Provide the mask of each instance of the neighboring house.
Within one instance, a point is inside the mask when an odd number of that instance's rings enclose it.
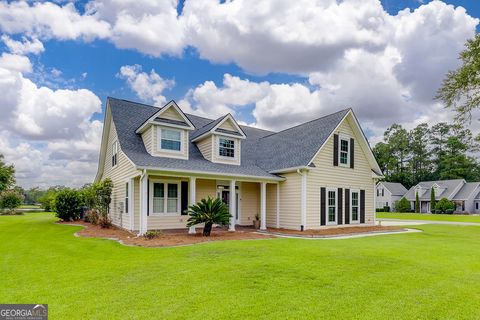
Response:
[[[420,213],[431,213],[432,211],[430,201],[432,187],[435,191],[435,196],[436,202],[442,198],[446,198],[449,200],[454,202],[456,207],[455,212],[458,213],[480,213],[480,182],[467,182],[463,179],[456,179],[452,180],[431,181],[421,182],[414,186],[405,194],[405,198],[410,201],[412,210],[415,209],[416,195],[418,193],[420,204]]]
[[[151,229],[185,228],[188,217],[184,212],[188,205],[207,197],[219,197],[227,203],[232,214],[229,230],[234,230],[236,225],[250,225],[257,214],[261,217],[261,229],[268,227],[292,229],[298,230],[350,225],[374,225],[375,186],[377,179],[384,178],[352,109],[346,109],[279,132],[267,131],[252,127],[238,125],[232,115],[228,114],[214,120],[184,113],[173,100],[161,108],[108,97],[106,107],[98,171],[94,181],[111,178],[114,184],[110,214],[114,224],[141,234]]]
[[[401,183],[385,182],[379,182],[376,187],[376,209],[382,209],[385,207],[389,207],[391,211],[395,211],[395,203],[401,199],[408,191]]]

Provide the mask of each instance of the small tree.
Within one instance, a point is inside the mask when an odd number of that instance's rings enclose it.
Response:
[[[432,213],[434,213],[436,202],[435,190],[432,186],[431,190],[430,199],[430,208]]]
[[[15,170],[13,165],[7,165],[3,160],[4,156],[0,153],[0,193],[6,190],[11,187],[15,184]]]
[[[415,210],[416,213],[419,213],[420,211],[420,202],[418,192],[416,192]]]
[[[100,216],[99,223],[102,227],[106,228],[110,226],[111,222],[108,216],[109,212],[109,208],[111,201],[111,197],[113,189],[113,183],[111,179],[106,179],[101,182],[95,185],[94,184],[95,192],[97,197],[96,201],[95,208],[98,212]]]
[[[56,195],[55,200],[55,205],[54,207],[57,217],[65,221],[77,220],[80,219],[80,216],[83,204],[82,200],[81,195],[78,191],[71,189],[66,189],[61,191]]]
[[[435,209],[441,212],[442,213],[446,213],[455,209],[455,204],[451,201],[450,201],[446,198],[444,197],[438,201],[436,205]]]
[[[190,206],[187,212],[190,216],[187,223],[187,228],[199,224],[204,223],[203,236],[210,236],[213,224],[224,226],[229,224],[229,221],[231,217],[229,210],[227,206],[221,199],[208,197],[208,199],[203,199],[199,202]]]
[[[7,209],[10,213],[12,212],[22,204],[24,199],[23,195],[14,190],[7,190],[2,193],[0,197],[0,208],[5,209]]]
[[[405,198],[401,198],[400,200],[395,203],[395,208],[397,212],[410,212],[411,210],[411,206],[409,201]]]

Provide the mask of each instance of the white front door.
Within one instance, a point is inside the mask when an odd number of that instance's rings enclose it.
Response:
[[[229,186],[219,186],[221,185],[217,186],[217,197],[221,199],[222,199],[223,202],[229,206],[230,198],[230,193]],[[240,190],[236,189],[236,207],[235,220],[236,224],[240,223],[239,204],[240,200],[239,195],[239,191]]]

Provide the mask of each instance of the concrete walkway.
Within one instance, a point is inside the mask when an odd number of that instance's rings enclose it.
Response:
[[[376,231],[360,233],[345,234],[331,235],[307,235],[309,236],[298,234],[292,234],[276,232],[272,232],[260,231],[256,233],[268,234],[277,237],[287,238],[308,239],[313,240],[344,239],[357,238],[375,236],[383,235],[400,234],[406,233],[423,232],[420,230],[406,228],[402,230],[398,230],[386,231],[380,232]]]
[[[480,228],[480,223],[466,222],[443,221],[423,220],[416,220],[400,219],[378,218],[376,219],[376,223],[377,225],[388,226],[393,226],[414,225],[435,224],[450,225],[473,226],[479,226]]]

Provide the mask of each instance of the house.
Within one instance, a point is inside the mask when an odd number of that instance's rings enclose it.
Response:
[[[236,225],[251,225],[256,215],[261,217],[261,230],[268,227],[300,230],[355,225],[374,225],[375,182],[383,176],[352,109],[347,109],[277,132],[239,125],[230,113],[216,119],[209,119],[184,113],[173,100],[161,108],[114,98],[107,98],[98,170],[95,181],[111,177],[114,187],[109,215],[115,225],[142,234],[151,229],[166,229],[185,228],[188,217],[183,211],[190,205],[205,197],[219,197],[228,205],[232,216],[229,228],[234,231]]]
[[[480,213],[480,182],[467,182],[463,179],[456,179],[452,180],[429,181],[421,182],[414,186],[405,194],[405,198],[411,202],[412,210],[415,209],[416,195],[418,193],[420,204],[420,213],[431,213],[432,210],[430,202],[431,198],[431,189],[434,189],[436,202],[437,201],[444,197],[456,204],[455,213]]]
[[[376,209],[382,209],[385,207],[389,207],[391,211],[395,211],[395,203],[401,199],[408,191],[401,183],[385,182],[379,182],[376,187]]]

